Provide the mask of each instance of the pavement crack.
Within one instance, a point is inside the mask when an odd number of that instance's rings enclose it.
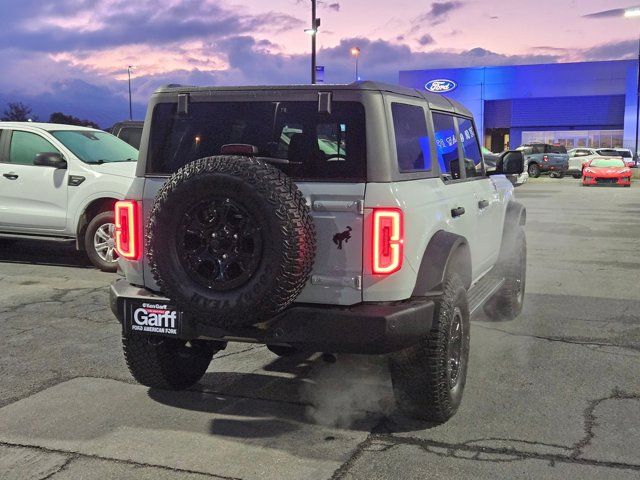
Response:
[[[195,474],[204,476],[208,476],[213,479],[220,480],[244,480],[238,477],[225,476],[194,470],[149,463],[106,457],[99,455],[86,454],[78,452],[59,449],[50,448],[34,445],[0,441],[0,446],[13,447],[17,447],[37,450],[46,453],[54,453],[70,455],[69,459],[55,472],[44,478],[50,478],[53,474],[58,473],[66,468],[74,460],[80,458],[94,459],[130,465],[138,467],[144,467],[155,468],[177,473]]]
[[[41,479],[39,480],[46,480],[52,478],[59,473],[67,469],[68,467],[73,461],[79,457],[79,455],[77,454],[70,454],[66,459],[57,469]]]
[[[583,413],[584,429],[585,436],[574,444],[572,448],[571,458],[579,458],[582,454],[585,448],[590,445],[593,439],[595,438],[594,427],[598,426],[597,419],[595,415],[596,408],[605,401],[612,400],[640,399],[640,395],[624,392],[616,388],[608,396],[589,401],[589,402]]]
[[[523,333],[513,332],[506,330],[476,323],[475,326],[488,330],[500,332],[512,336],[533,338],[550,342],[555,342],[588,347],[596,346],[597,347],[610,347],[630,350],[640,352],[640,345],[622,345],[611,343],[588,340],[582,340],[556,336],[547,336]]]
[[[410,437],[399,437],[388,434],[372,434],[367,439],[368,445],[377,442],[390,442],[400,445],[411,445],[433,454],[444,457],[465,460],[499,463],[507,463],[520,460],[534,459],[547,461],[551,463],[564,463],[629,470],[640,472],[640,464],[633,464],[621,462],[580,458],[572,455],[565,455],[554,453],[531,452],[513,447],[494,447],[483,445],[475,445],[471,442],[483,441],[483,439],[457,443],[453,443]],[[360,457],[363,452],[359,452]],[[336,479],[341,477],[331,477]]]

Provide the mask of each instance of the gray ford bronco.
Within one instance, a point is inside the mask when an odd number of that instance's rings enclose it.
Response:
[[[523,305],[526,266],[525,209],[513,199],[513,186],[505,175],[523,173],[522,152],[504,152],[490,177],[485,168],[473,116],[463,106],[437,94],[371,82],[346,85],[202,88],[175,86],[158,89],[151,98],[144,127],[136,177],[126,199],[115,204],[116,240],[122,277],[111,285],[110,306],[122,325],[124,354],[134,379],[150,387],[181,390],[197,382],[206,371],[214,354],[230,341],[262,343],[279,356],[297,351],[387,355],[397,407],[408,416],[444,423],[460,406],[467,372],[470,335],[469,316],[481,307],[492,319],[511,320],[519,314]]]

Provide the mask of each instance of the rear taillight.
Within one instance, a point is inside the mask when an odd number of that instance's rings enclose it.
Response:
[[[374,274],[390,274],[398,271],[402,267],[404,235],[403,226],[403,214],[402,210],[395,208],[373,208],[373,259],[372,270]]]
[[[115,246],[118,253],[121,257],[130,260],[135,260],[139,259],[140,251],[139,243],[141,238],[140,232],[139,215],[139,206],[137,202],[132,200],[124,200],[122,201],[117,201],[115,205]]]
[[[550,158],[546,155],[543,156],[543,161],[547,162],[549,159]]]

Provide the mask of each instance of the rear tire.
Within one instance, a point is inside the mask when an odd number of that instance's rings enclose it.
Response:
[[[113,238],[115,226],[114,212],[110,211],[106,211],[100,213],[93,218],[87,227],[84,237],[84,244],[85,250],[89,259],[94,266],[105,272],[115,272],[117,269],[117,254],[115,250],[115,239]]]
[[[499,261],[498,267],[506,282],[490,301],[484,307],[485,314],[494,320],[505,321],[511,320],[515,318],[522,312],[526,282],[526,239],[523,227],[517,227],[514,233],[508,234],[511,238],[508,242],[509,248],[504,249],[502,258]]]
[[[401,412],[411,417],[436,423],[443,423],[455,414],[461,402],[465,385],[469,351],[469,313],[467,293],[460,277],[456,274],[450,274],[445,281],[443,293],[436,302],[432,327],[428,336],[420,340],[418,344],[393,354],[389,357],[389,365],[396,404]]]
[[[528,167],[528,173],[530,177],[537,178],[540,176],[540,170],[538,165],[534,163],[535,164],[530,164]]]
[[[188,342],[184,340],[143,334],[132,334],[122,339],[124,354],[130,372],[138,382],[148,387],[170,390],[182,390],[198,382],[207,370],[213,356],[217,351],[212,343],[201,341]]]

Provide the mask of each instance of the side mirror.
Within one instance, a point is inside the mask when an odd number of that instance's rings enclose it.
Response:
[[[36,155],[33,162],[34,165],[52,167],[56,169],[67,169],[67,162],[60,153],[56,152],[41,152]]]
[[[512,175],[518,175],[524,172],[524,167],[525,159],[522,151],[517,150],[515,151],[508,151],[501,154],[497,162],[495,170],[486,172],[489,175],[495,175],[499,174]]]

